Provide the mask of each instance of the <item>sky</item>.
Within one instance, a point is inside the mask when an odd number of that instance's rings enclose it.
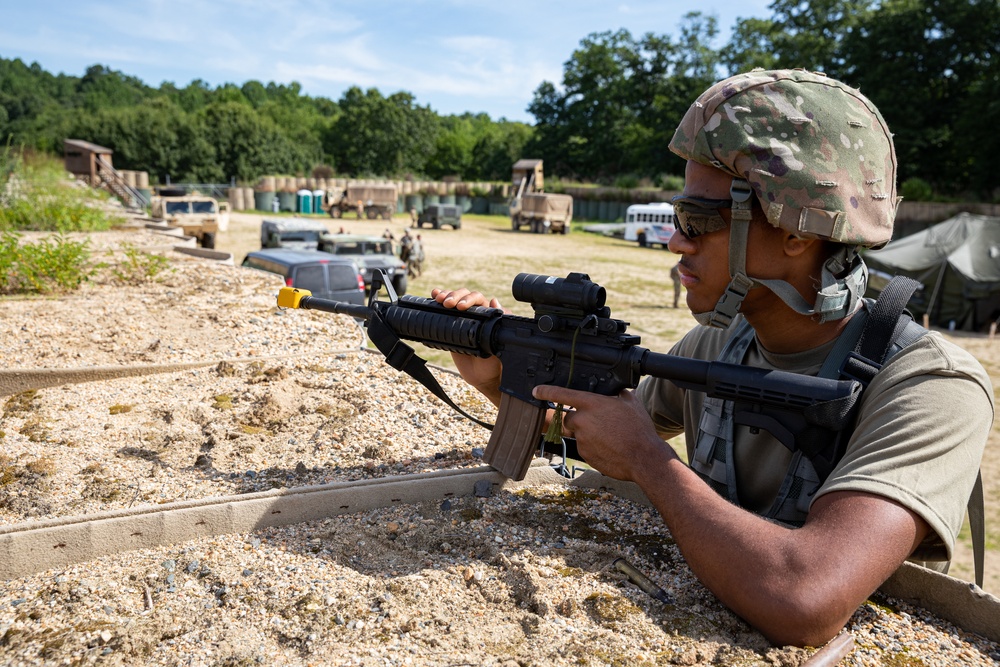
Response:
[[[81,77],[89,65],[100,64],[138,78],[154,88],[166,80],[182,88],[197,78],[212,86],[254,80],[287,84],[297,80],[304,94],[338,100],[348,87],[377,88],[384,96],[403,90],[414,95],[416,103],[443,115],[486,112],[491,118],[535,122],[526,109],[542,81],[561,83],[563,66],[584,37],[595,32],[624,29],[638,37],[648,32],[676,37],[684,15],[693,9],[718,18],[718,47],[725,43],[737,18],[768,17],[771,0],[705,0],[695,3],[660,0],[599,1],[575,0],[486,2],[481,0],[301,0],[137,0],[126,4],[118,0],[0,0],[0,57],[38,63],[45,71]]]

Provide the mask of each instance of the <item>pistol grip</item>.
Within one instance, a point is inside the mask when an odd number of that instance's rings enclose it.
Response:
[[[485,462],[506,476],[516,481],[524,479],[537,449],[547,410],[503,392],[495,426],[484,454]]]

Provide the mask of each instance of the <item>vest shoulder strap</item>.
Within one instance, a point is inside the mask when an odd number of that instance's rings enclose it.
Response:
[[[916,324],[905,308],[914,291],[921,286],[919,282],[903,276],[894,276],[873,303],[868,304],[866,316],[853,350],[847,353],[840,365],[840,376],[844,379],[855,379],[866,387],[892,356],[927,333],[926,329]],[[984,578],[985,524],[984,496],[981,470],[979,470],[967,506],[972,541],[976,584],[982,588]]]

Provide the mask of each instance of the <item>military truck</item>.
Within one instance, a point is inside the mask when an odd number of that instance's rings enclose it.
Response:
[[[513,231],[518,231],[522,226],[526,226],[534,233],[545,233],[549,232],[565,234],[569,232],[573,209],[573,198],[569,195],[544,193],[543,161],[538,159],[521,159],[513,165],[512,172],[513,191],[509,204],[509,212]]]
[[[327,198],[326,210],[332,218],[339,218],[352,211],[357,212],[359,219],[362,214],[369,219],[381,218],[387,220],[391,219],[396,210],[398,195],[396,186],[392,184],[382,184],[370,185],[349,185],[345,190],[338,190],[328,191]]]
[[[433,229],[440,229],[442,225],[450,225],[454,231],[461,228],[461,206],[448,204],[435,204],[427,206],[417,219],[416,225],[419,229],[428,223]]]
[[[229,210],[229,202],[221,202],[211,197],[197,194],[186,195],[153,195],[150,204],[150,215],[153,220],[162,221],[172,228],[180,228],[186,236],[195,237],[202,248],[214,249],[218,231],[223,230],[228,226]]]
[[[554,233],[565,234],[569,232],[573,213],[573,197],[565,194],[531,193],[522,196],[520,210],[512,216],[512,229],[517,232],[521,226],[527,226],[532,233]]]

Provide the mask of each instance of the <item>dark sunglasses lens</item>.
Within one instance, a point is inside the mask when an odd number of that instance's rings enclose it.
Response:
[[[728,206],[718,205],[719,203],[729,204],[728,200],[721,203],[714,200],[707,200],[705,204],[686,201],[674,201],[674,213],[678,223],[678,230],[686,237],[690,239],[725,228],[726,223],[717,210]]]

